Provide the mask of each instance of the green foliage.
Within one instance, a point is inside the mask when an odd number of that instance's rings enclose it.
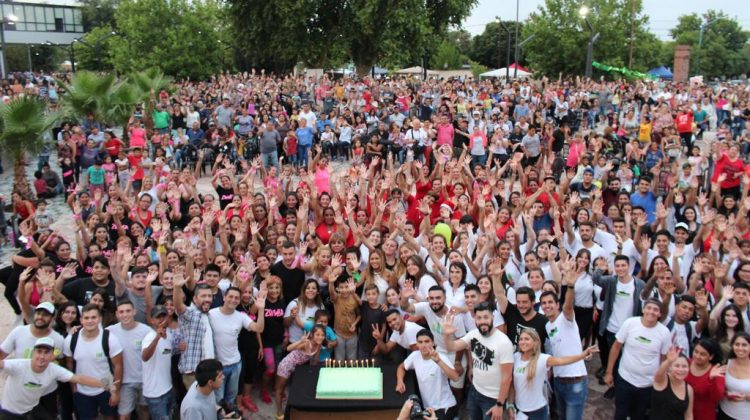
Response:
[[[229,16],[243,54],[251,65],[281,71],[290,70],[299,60],[313,66],[333,67],[349,60],[355,63],[358,74],[365,74],[373,64],[397,66],[408,63],[419,64],[434,41],[446,34],[449,25],[458,25],[470,12],[477,0],[352,0],[344,2],[336,0],[278,0],[271,2],[264,0],[229,0]]]
[[[80,0],[79,2],[82,8],[82,21],[84,28],[87,32],[97,27],[104,27],[108,30],[112,30],[116,27],[115,22],[115,12],[121,0]]]
[[[722,12],[710,10],[702,17],[697,14],[684,15],[680,17],[677,26],[669,32],[677,45],[692,45],[691,60],[691,74],[702,74],[710,78],[725,76],[735,76],[746,72],[750,66],[750,50],[746,47],[750,34],[743,30],[736,18],[731,18]],[[707,22],[711,23],[704,28],[702,44],[699,48],[700,31],[701,25]]]
[[[104,123],[111,124],[123,125],[132,113],[135,106],[140,100],[142,94],[137,87],[126,80],[118,81],[113,74],[101,74],[84,71],[79,71],[75,75],[69,85],[59,81],[63,93],[62,100],[63,112],[66,117],[72,117],[80,119],[89,114],[93,114],[96,120]]]
[[[508,36],[507,32],[503,29],[499,23],[493,21],[486,26],[483,32],[472,39],[470,51],[468,53],[469,57],[481,64],[490,68],[500,68],[508,66],[514,62],[515,46],[516,42],[515,35],[515,27],[516,23],[513,21],[502,21],[510,31],[510,61],[506,60],[507,56]],[[523,33],[523,24],[519,22],[519,34]],[[520,62],[524,63],[524,51],[521,52]]]
[[[440,70],[451,70],[460,69],[468,59],[465,55],[461,53],[456,45],[445,39],[437,48],[434,54],[430,59],[430,64],[429,68]]]
[[[474,78],[479,80],[479,75],[488,71],[489,71],[489,68],[481,64],[474,61],[469,61],[470,68]]]
[[[146,68],[159,67],[167,74],[180,78],[206,79],[221,71],[229,56],[229,51],[221,45],[226,45],[227,33],[224,14],[221,3],[216,0],[122,0],[115,13],[118,33],[122,36],[121,40],[111,43],[113,65],[119,72],[128,73]]]
[[[47,103],[41,100],[30,96],[14,97],[9,103],[0,106],[0,147],[4,153],[9,153],[14,160],[22,160],[26,151],[31,155],[38,154],[44,144],[43,135],[52,128],[58,119],[58,114],[46,114]]]
[[[6,61],[9,71],[29,71],[29,59],[31,59],[31,64],[34,71],[41,70],[57,70],[64,59],[67,59],[67,55],[62,52],[57,48],[44,45],[38,45],[8,44],[6,47]],[[31,50],[29,56],[29,46]]]
[[[535,38],[527,44],[524,50],[528,58],[529,66],[536,72],[554,77],[560,72],[567,74],[582,74],[585,68],[586,54],[590,31],[579,13],[582,2],[578,0],[546,0],[545,4],[532,14],[523,29],[523,39],[535,33]],[[590,0],[586,2],[590,10],[587,18],[594,29],[600,36],[594,47],[593,60],[613,66],[623,67],[628,65],[628,54],[630,42],[631,27],[634,28],[633,70],[646,71],[649,67],[659,64],[658,60],[661,56],[662,43],[647,30],[648,18],[642,11],[642,0]]]

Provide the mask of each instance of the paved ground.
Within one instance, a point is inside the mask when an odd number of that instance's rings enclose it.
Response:
[[[586,407],[584,418],[589,419],[608,419],[614,416],[613,401],[604,399],[602,395],[606,388],[599,385],[595,377],[590,374],[589,383],[590,392]],[[63,237],[67,238],[75,249],[74,233],[72,229],[74,225],[71,212],[64,203],[62,197],[49,200],[48,212],[55,221],[51,228],[59,230]],[[0,297],[0,340],[4,339],[12,328],[15,321],[15,315],[6,301]],[[256,391],[252,397],[260,409],[258,413],[244,416],[248,418],[266,420],[275,419],[275,410],[272,405],[262,404]],[[5,173],[0,176],[0,193],[9,200],[12,187],[12,167],[10,163],[4,161]],[[10,264],[10,258],[16,250],[9,247],[1,247],[0,252],[0,267]],[[208,177],[199,180],[198,188],[203,192],[212,191]],[[589,372],[595,372],[600,365],[597,357],[589,363]],[[34,161],[33,167],[28,167],[29,180],[33,180],[33,172],[36,165]],[[5,384],[5,376],[0,374],[0,394]],[[53,163],[53,168],[58,169]],[[0,284],[0,289],[4,288]]]

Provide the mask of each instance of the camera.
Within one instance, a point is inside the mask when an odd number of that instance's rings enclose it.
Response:
[[[408,395],[408,400],[412,400],[413,404],[409,414],[409,420],[421,420],[425,418],[430,417],[430,413],[424,409],[421,399],[418,395],[414,394]]]

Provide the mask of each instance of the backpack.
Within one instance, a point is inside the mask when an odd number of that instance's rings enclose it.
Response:
[[[109,341],[109,337],[110,331],[104,328],[101,335],[102,343],[101,341],[103,352],[109,365],[110,373],[114,374],[114,368],[110,356]],[[75,373],[76,366],[75,355],[75,351],[80,333],[80,329],[79,331],[72,335],[71,340],[70,346],[73,362],[73,370]]]
[[[689,321],[684,325],[687,338],[689,344],[688,355],[692,355],[692,351],[694,346],[694,342],[697,341],[698,337],[693,337],[693,328]],[[671,333],[674,329],[675,323],[674,318],[671,318],[669,322],[665,325]]]

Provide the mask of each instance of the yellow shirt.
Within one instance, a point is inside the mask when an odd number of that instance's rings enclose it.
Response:
[[[639,129],[638,140],[643,143],[647,143],[651,141],[651,137],[652,125],[651,123],[641,123]]]

